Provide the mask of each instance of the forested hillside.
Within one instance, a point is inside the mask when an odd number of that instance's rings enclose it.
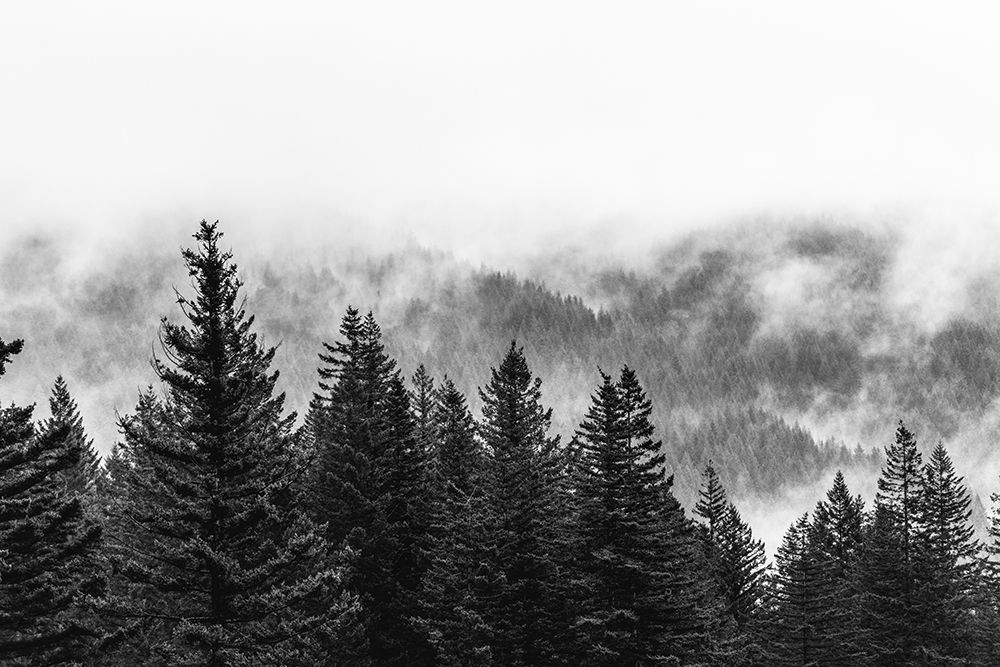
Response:
[[[492,353],[516,339],[545,383],[555,429],[568,438],[588,402],[596,373],[627,363],[638,371],[654,402],[653,422],[663,431],[668,456],[677,466],[678,495],[690,501],[700,467],[711,457],[731,481],[735,497],[762,501],[809,486],[839,465],[857,467],[863,489],[872,488],[876,466],[872,454],[891,436],[886,425],[903,416],[931,442],[941,439],[975,471],[971,483],[984,493],[996,469],[989,455],[1000,424],[993,405],[1000,387],[1000,317],[989,291],[995,276],[985,273],[946,278],[957,297],[932,322],[924,317],[919,269],[899,236],[890,231],[867,231],[826,221],[719,228],[661,244],[634,258],[607,256],[566,248],[526,255],[503,271],[473,265],[442,252],[405,245],[385,255],[360,248],[283,254],[280,246],[249,255],[242,268],[248,283],[247,297],[266,339],[276,344],[290,405],[303,412],[313,394],[316,352],[348,305],[373,311],[383,328],[386,345],[406,374],[423,364],[437,377],[447,375],[478,409],[477,389],[485,382]],[[45,378],[61,373],[72,381],[99,450],[107,453],[118,436],[111,414],[128,409],[134,390],[151,382],[149,360],[160,315],[177,313],[169,290],[187,283],[167,250],[147,247],[101,252],[104,269],[81,260],[78,248],[46,237],[27,237],[11,242],[0,261],[3,318],[15,329],[38,332],[23,357],[24,377],[15,378],[11,395],[28,401],[45,392]],[[735,418],[764,411],[772,417]]]
[[[177,308],[161,320],[151,362],[154,385],[134,391],[132,408],[118,416],[119,441],[100,463],[69,381],[53,378],[48,418],[38,422],[30,405],[0,409],[0,658],[4,664],[293,665],[550,665],[995,664],[998,658],[1000,513],[983,511],[946,445],[925,446],[902,420],[878,451],[821,441],[774,413],[806,402],[781,395],[795,365],[762,363],[771,352],[732,324],[758,318],[732,314],[729,299],[681,304],[664,288],[660,337],[640,326],[640,309],[617,306],[596,313],[582,301],[495,273],[468,271],[459,282],[438,283],[433,303],[400,299],[385,330],[375,314],[347,305],[313,351],[311,394],[302,419],[287,409],[281,371],[283,358],[261,332],[325,315],[324,294],[345,289],[332,275],[314,274],[312,301],[266,268],[259,288],[246,289],[217,223],[201,222],[193,246],[181,253],[189,284],[175,292]],[[0,338],[0,375],[5,387],[31,342]],[[356,267],[378,299],[398,267],[389,261]],[[466,372],[478,354],[486,355],[487,375],[472,395],[461,388],[470,378],[436,369],[447,361]],[[641,364],[675,343],[678,351],[659,367],[665,406],[652,392]],[[586,396],[574,423],[558,429],[549,396],[571,403],[577,390]],[[778,521],[788,526],[770,559],[759,526]],[[840,381],[820,372],[800,391],[834,391]],[[840,388],[845,411],[869,378]],[[805,371],[828,362],[825,344],[816,344]],[[429,270],[404,284],[417,290],[441,279]],[[530,350],[506,337],[539,333]],[[878,476],[872,492],[858,493],[858,478]],[[954,393],[953,416],[974,414]],[[544,359],[555,381],[537,373],[535,359]],[[271,310],[259,322],[249,299]],[[737,384],[708,375],[739,371]],[[718,339],[729,340],[726,355],[711,352]],[[464,317],[435,309],[464,304]],[[579,364],[588,348],[598,367]],[[283,335],[302,344],[293,325]],[[399,362],[413,358],[414,373]]]

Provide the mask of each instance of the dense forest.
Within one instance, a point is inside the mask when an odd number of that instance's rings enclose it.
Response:
[[[117,445],[101,458],[66,379],[54,378],[49,397],[50,417],[36,422],[33,406],[12,404],[0,410],[0,660],[3,664],[296,665],[541,665],[683,665],[997,664],[1000,623],[1000,515],[985,517],[985,539],[979,539],[973,519],[978,504],[944,444],[924,448],[902,421],[882,453],[814,440],[806,430],[761,407],[759,375],[772,373],[773,405],[792,404],[818,391],[841,391],[846,402],[863,381],[851,372],[852,348],[818,334],[802,333],[797,352],[784,343],[746,343],[759,315],[730,298],[712,299],[714,326],[686,316],[725,260],[712,254],[675,284],[629,306],[627,318],[653,317],[679,353],[667,364],[641,363],[664,349],[624,335],[622,310],[599,310],[506,275],[480,272],[467,289],[493,306],[474,311],[477,327],[462,326],[470,311],[450,314],[455,338],[426,346],[417,335],[390,346],[390,336],[442,323],[454,302],[410,300],[397,325],[384,333],[374,314],[350,307],[338,315],[340,325],[313,349],[312,394],[302,419],[286,408],[277,349],[266,342],[248,304],[300,310],[304,317],[322,317],[302,293],[285,291],[279,275],[264,271],[261,288],[245,287],[217,224],[203,222],[183,258],[190,288],[178,290],[176,311],[161,321],[152,364],[158,383],[138,392],[133,409],[119,416]],[[823,481],[812,510],[794,519],[770,559],[733,491],[771,500],[777,512],[788,477]],[[550,395],[566,397],[572,357],[593,354],[588,393],[571,429],[557,427]],[[494,357],[485,381],[469,392],[465,355],[488,343]],[[0,375],[6,384],[32,339],[0,339]],[[877,469],[876,493],[866,498],[850,485],[855,472]],[[943,337],[929,366],[966,363]],[[494,341],[509,330],[511,317],[539,336],[533,341]],[[422,351],[429,362],[404,375],[394,349],[409,360]],[[531,368],[544,358],[546,368],[565,368],[554,383]],[[801,361],[807,350],[842,351],[822,362]],[[677,472],[700,471],[692,491],[680,488]],[[336,279],[317,274],[316,299]],[[673,419],[702,406],[701,418]],[[956,388],[953,402],[972,401]],[[641,303],[661,303],[644,316]]]

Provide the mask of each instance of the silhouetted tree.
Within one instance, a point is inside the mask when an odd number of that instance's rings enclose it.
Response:
[[[313,664],[326,656],[320,650],[336,641],[345,656],[354,644],[351,626],[353,600],[340,592],[339,572],[329,564],[326,545],[291,490],[300,473],[292,437],[293,414],[283,414],[284,396],[273,393],[278,374],[269,370],[276,350],[262,347],[239,301],[240,284],[230,253],[221,250],[217,223],[202,222],[196,237],[198,248],[182,252],[196,292],[193,298],[177,296],[187,324],[163,320],[161,334],[165,359],[153,362],[165,389],[162,402],[148,394],[141,397],[135,416],[121,420],[127,453],[115,476],[108,528],[115,545],[111,560],[120,584],[108,605],[121,627],[107,645],[120,645],[127,656],[141,655],[145,664]]]
[[[93,597],[101,595],[104,581],[96,564],[102,531],[96,520],[85,512],[83,490],[79,484],[86,469],[85,451],[69,425],[52,419],[36,431],[31,421],[33,407],[11,406],[0,409],[0,651],[4,664],[22,665],[86,663],[99,627],[92,610]],[[6,372],[6,364],[23,349],[20,339],[9,344],[0,339],[0,377]]]

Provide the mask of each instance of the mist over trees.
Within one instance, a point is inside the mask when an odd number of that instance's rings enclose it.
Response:
[[[468,271],[458,281],[427,271],[435,290],[404,302],[386,331],[373,313],[350,306],[327,320],[333,296],[347,293],[337,277],[305,268],[291,277],[265,268],[259,285],[246,288],[217,223],[202,222],[181,264],[189,280],[160,326],[152,361],[156,384],[133,393],[134,408],[118,418],[119,439],[100,462],[70,384],[60,376],[48,390],[51,418],[36,423],[31,405],[0,410],[0,657],[5,664],[298,665],[995,664],[998,655],[1000,514],[992,513],[984,541],[975,527],[976,500],[947,446],[926,447],[902,421],[884,452],[819,441],[779,412],[838,404],[846,411],[884,370],[863,349],[861,328],[800,329],[779,338],[739,279],[748,262],[721,251],[701,252],[691,267],[675,269],[669,289],[630,274],[607,272],[595,282],[609,301],[600,309],[502,273]],[[882,396],[904,390],[917,369],[963,378],[944,409],[950,415],[982,414],[992,375],[967,359],[967,345],[991,346],[984,328],[955,322],[925,342],[926,355]],[[880,247],[857,253],[864,239],[820,233],[789,236],[789,253],[851,268],[846,289],[868,293],[877,285]],[[779,507],[790,484],[829,486],[811,511],[795,517],[771,559],[745,508],[749,498]],[[282,355],[260,332],[285,327],[282,346],[300,346],[325,327],[306,368],[276,369],[299,353]],[[358,269],[376,293],[408,273],[388,262]],[[0,343],[0,380],[6,385],[31,338]],[[287,409],[282,387],[298,386],[308,374],[310,390],[303,419]],[[877,493],[866,498],[852,486],[877,472]],[[936,390],[910,397],[909,408],[946,395]],[[134,308],[144,293],[137,287],[117,303]]]

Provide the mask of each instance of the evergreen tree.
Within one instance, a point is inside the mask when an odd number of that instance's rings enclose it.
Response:
[[[820,572],[822,586],[817,593],[825,610],[823,621],[817,628],[820,646],[816,657],[821,664],[844,665],[854,664],[859,660],[858,631],[856,627],[852,586],[863,545],[864,503],[860,496],[851,496],[843,474],[839,470],[825,499],[818,503],[814,512],[809,541]]]
[[[415,623],[427,636],[435,650],[434,663],[444,665],[486,665],[492,662],[493,631],[487,617],[486,601],[499,590],[500,582],[495,570],[489,565],[484,543],[487,537],[485,521],[487,515],[483,491],[485,454],[476,436],[476,427],[465,398],[446,377],[439,391],[431,420],[435,431],[434,485],[436,502],[430,567],[424,579],[421,594],[420,614]]]
[[[763,543],[753,537],[752,530],[743,520],[735,505],[727,499],[726,493],[710,460],[703,474],[703,482],[694,513],[701,518],[706,557],[719,588],[726,622],[734,623],[736,634],[723,649],[728,652],[730,662],[745,661],[754,649],[750,642],[749,624],[764,594],[764,578],[766,566]]]
[[[981,546],[975,538],[971,520],[971,498],[962,478],[957,475],[946,449],[940,442],[932,452],[924,470],[921,542],[922,562],[926,584],[922,589],[921,605],[927,624],[927,633],[923,638],[924,649],[932,661],[940,663],[964,661],[972,656],[977,637],[976,630],[982,630],[980,620],[983,610],[979,606],[977,593],[982,583]]]
[[[864,503],[860,495],[852,497],[843,474],[839,470],[835,475],[833,485],[827,493],[825,500],[819,502],[814,512],[813,526],[814,540],[824,561],[828,563],[831,569],[828,575],[838,582],[845,582],[855,567],[862,545],[864,514]]]
[[[92,506],[95,501],[96,487],[103,474],[100,459],[93,445],[93,441],[86,434],[78,407],[71,395],[63,376],[58,376],[49,399],[51,418],[42,428],[50,430],[67,427],[67,443],[71,448],[80,450],[78,456],[80,463],[71,475],[65,479],[65,483],[74,491],[86,497]]]
[[[726,615],[722,590],[714,575],[713,566],[701,527],[685,515],[683,508],[672,492],[673,479],[672,475],[667,478],[659,512],[661,527],[664,537],[662,561],[670,576],[666,618],[665,623],[670,647],[669,656],[681,664],[717,664],[725,662],[729,644],[735,630],[735,622]]]
[[[718,547],[721,564],[720,572],[729,612],[740,629],[744,628],[751,618],[757,607],[763,593],[763,578],[766,567],[763,542],[755,539],[751,529],[742,518],[737,508],[730,501],[720,526],[716,543]]]
[[[769,664],[796,665],[831,664],[826,661],[829,647],[823,632],[827,624],[826,617],[830,600],[824,595],[825,573],[814,549],[812,530],[808,514],[804,514],[788,529],[776,554],[774,570],[768,578],[768,589],[764,622],[764,653]]]
[[[654,431],[649,419],[652,408],[633,371],[625,366],[617,383],[601,372],[602,383],[592,397],[592,404],[575,438],[578,454],[575,460],[576,550],[575,599],[579,608],[575,626],[579,637],[577,660],[584,664],[648,664],[669,660],[694,661],[708,656],[708,627],[697,606],[710,602],[700,595],[698,574],[692,570],[695,537],[670,490],[671,478],[666,478],[661,443],[652,439]]]
[[[484,452],[481,444],[477,439],[477,430],[475,421],[468,409],[466,398],[456,387],[452,380],[446,377],[438,393],[432,420],[435,432],[434,441],[436,485],[444,500],[453,499],[461,501],[477,492],[483,483]]]
[[[702,475],[703,480],[698,499],[694,511],[695,515],[701,517],[707,532],[707,538],[714,543],[718,535],[725,516],[727,512],[728,502],[725,490],[711,460],[710,459]]]
[[[592,397],[592,404],[576,435],[578,444],[576,497],[577,517],[578,614],[576,625],[582,650],[580,657],[582,664],[642,664],[667,654],[664,605],[668,581],[661,561],[663,550],[658,511],[665,484],[660,443],[651,440],[652,427],[648,422],[650,405],[635,382],[636,395],[626,397],[622,387],[601,371],[602,383]],[[622,374],[629,373],[631,383],[635,377],[627,367]]]
[[[325,352],[321,354],[320,389],[313,402],[309,420],[316,465],[312,494],[316,518],[326,524],[329,544],[346,547],[356,555],[349,570],[349,586],[358,593],[363,607],[362,616],[371,658],[380,664],[425,664],[430,658],[430,646],[409,620],[419,614],[416,597],[427,563],[428,537],[431,521],[428,453],[414,431],[409,395],[394,362],[385,352],[380,329],[371,313],[362,318],[356,309],[348,308],[340,327],[341,340],[324,346]]]
[[[488,536],[489,566],[503,579],[503,588],[490,600],[486,616],[493,627],[492,657],[497,663],[507,665],[546,664],[555,661],[566,633],[559,566],[561,542],[559,516],[565,516],[559,476],[564,465],[557,437],[550,437],[551,410],[543,407],[541,401],[541,380],[532,376],[521,349],[512,343],[499,367],[491,369],[491,380],[480,393],[483,404],[483,419],[479,427],[487,450],[487,480],[485,486]]]
[[[284,396],[273,392],[279,374],[269,371],[276,349],[262,347],[239,300],[240,283],[230,253],[221,250],[217,223],[202,222],[196,237],[198,248],[182,252],[196,292],[194,298],[177,297],[188,324],[163,320],[161,334],[165,359],[153,360],[165,394],[162,402],[144,394],[134,417],[121,420],[128,453],[115,475],[109,525],[115,545],[111,561],[119,579],[109,607],[122,626],[109,645],[123,645],[124,655],[141,656],[145,664],[241,665],[246,664],[312,664],[327,657],[318,651],[320,642],[341,641],[338,655],[347,656],[353,644],[350,623],[353,601],[338,592],[338,572],[329,565],[325,543],[291,491],[300,471],[291,432],[295,414],[284,415]]]
[[[87,660],[98,628],[92,609],[92,599],[102,593],[103,580],[95,565],[102,532],[95,519],[86,515],[81,489],[66,482],[77,479],[86,462],[82,458],[84,451],[68,424],[50,421],[37,432],[31,421],[33,407],[12,406],[0,409],[0,651],[4,664],[21,665],[82,663]],[[5,373],[7,362],[23,348],[20,339],[9,344],[0,339],[0,377]]]
[[[437,390],[436,392],[434,380],[428,373],[424,365],[420,363],[411,381],[410,401],[414,435],[417,443],[429,465],[433,464],[435,432],[434,416]],[[427,475],[433,475],[428,468]]]
[[[923,642],[928,630],[921,599],[922,573],[921,526],[925,481],[921,458],[914,435],[900,421],[893,442],[886,449],[886,464],[879,479],[873,518],[866,532],[864,549],[858,567],[856,597],[861,628],[861,647],[869,661],[879,664],[908,664],[925,660]]]

